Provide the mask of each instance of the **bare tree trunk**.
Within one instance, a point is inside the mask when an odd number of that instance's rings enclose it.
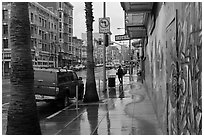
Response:
[[[97,92],[95,79],[94,68],[93,51],[93,40],[92,36],[93,26],[93,18],[92,6],[92,2],[85,2],[86,19],[87,35],[87,75],[86,84],[84,100],[82,101],[87,102],[95,102],[99,101],[99,98]]]
[[[30,25],[29,20],[28,3],[22,2],[11,3],[11,18],[10,23],[11,57],[11,80],[10,78],[11,83],[10,98],[8,114],[7,130],[6,134],[19,135],[36,135],[41,134],[35,99],[33,88],[34,84],[34,76],[30,44]]]

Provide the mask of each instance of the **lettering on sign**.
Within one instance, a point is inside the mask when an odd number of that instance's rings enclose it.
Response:
[[[130,40],[129,36],[127,35],[115,35],[115,41]]]

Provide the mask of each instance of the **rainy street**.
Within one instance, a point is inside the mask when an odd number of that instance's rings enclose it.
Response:
[[[9,79],[7,79],[3,81],[2,86],[2,118],[2,122],[3,134],[5,134],[5,129],[7,116],[7,112],[9,104],[9,99],[10,83]],[[56,113],[61,111],[62,108],[58,107],[55,103],[51,102],[50,103],[44,102],[37,102],[37,105],[39,117],[40,121],[42,121],[48,117],[49,117]],[[98,92],[100,87],[100,91],[102,91],[102,78],[103,68],[101,67],[97,67],[96,69],[95,67],[95,72],[96,82],[98,90]],[[78,76],[78,77],[82,77],[82,79],[84,82],[85,84],[86,80],[86,69],[84,70],[78,71],[76,72]],[[108,75],[110,71],[115,71],[115,69],[111,69],[113,70],[106,70]],[[102,93],[100,92],[99,94],[101,95]],[[100,82],[100,86],[99,87],[99,82]]]
[[[8,106],[9,106],[9,98],[10,94],[9,96],[10,88],[10,83],[9,79],[6,79],[2,81],[2,115],[3,119],[2,124],[5,125],[4,123],[6,122]],[[51,103],[41,102],[37,102],[39,117],[40,120],[42,120],[51,115],[55,113],[61,109],[62,108],[60,108],[56,106],[55,105],[56,104]],[[78,76],[82,77],[84,82],[85,82],[86,76],[86,70],[81,70],[76,72]],[[102,67],[98,68],[96,68],[95,72],[96,76],[101,77],[102,73]],[[2,128],[5,128],[3,125]],[[53,107],[54,104],[55,107]],[[4,129],[3,131],[5,131]],[[4,132],[3,134],[5,134]]]
[[[93,2],[74,1],[64,2],[2,2],[2,79],[2,135],[9,135],[202,135],[202,36],[202,2],[105,2],[101,1]]]
[[[41,128],[42,134],[47,135],[59,134],[80,135],[91,135],[89,134],[98,135],[118,135],[149,134],[162,134],[161,130],[158,126],[158,122],[155,115],[151,104],[147,98],[144,87],[140,84],[130,84],[128,73],[124,78],[124,82],[123,86],[119,85],[118,79],[116,77],[115,81],[116,87],[109,87],[106,93],[102,92],[102,82],[102,81],[98,79],[102,77],[102,68],[96,68],[95,70],[98,92],[101,101],[97,103],[87,104],[79,101],[78,107],[75,102],[74,103],[65,108],[60,108],[56,106],[52,103],[38,102],[37,105]],[[6,118],[8,104],[3,98],[3,122],[2,120],[3,128],[3,134],[5,134]],[[77,72],[78,76],[83,77],[84,82],[86,78],[86,70],[82,70]],[[106,70],[107,75],[115,75],[116,71],[115,69]],[[137,92],[134,91],[137,90]]]

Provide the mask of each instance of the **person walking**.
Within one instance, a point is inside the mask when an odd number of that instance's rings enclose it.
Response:
[[[123,82],[123,75],[124,75],[123,70],[120,65],[119,68],[116,74],[117,76],[118,74],[118,78],[121,85]]]

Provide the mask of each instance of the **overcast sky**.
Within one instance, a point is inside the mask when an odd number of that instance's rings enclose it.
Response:
[[[119,29],[116,28],[124,28],[124,12],[120,4],[120,2],[106,2],[106,17],[110,17],[110,29],[112,33],[112,41],[114,41],[114,36],[120,34],[120,35],[124,34],[124,29],[117,30]],[[85,6],[84,2],[71,2],[71,3],[74,7],[73,11],[74,25],[73,32],[75,37],[76,36],[79,38],[81,38],[81,33],[85,33],[86,32],[85,17]],[[93,32],[99,32],[98,22],[99,18],[102,18],[103,16],[103,2],[93,2],[93,9],[94,19],[93,28],[94,26]]]

